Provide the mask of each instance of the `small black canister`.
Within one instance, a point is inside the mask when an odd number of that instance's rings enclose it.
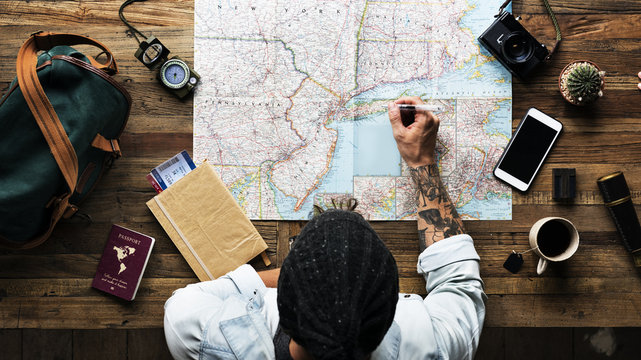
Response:
[[[641,267],[641,225],[638,219],[627,183],[622,172],[617,172],[598,178],[597,183],[603,195],[605,204],[609,211],[615,223],[617,229],[626,248],[632,255],[634,260],[635,266]]]

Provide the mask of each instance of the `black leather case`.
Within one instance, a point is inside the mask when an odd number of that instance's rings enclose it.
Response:
[[[597,183],[603,195],[605,204],[614,220],[617,229],[625,246],[634,256],[635,266],[641,266],[641,225],[638,219],[626,180],[622,172],[617,172],[598,179]]]

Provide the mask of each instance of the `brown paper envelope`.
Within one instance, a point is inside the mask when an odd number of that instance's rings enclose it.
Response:
[[[212,166],[206,161],[168,188],[147,202],[147,205],[201,281],[211,280],[221,276],[247,262],[267,249],[267,245],[226,187]]]

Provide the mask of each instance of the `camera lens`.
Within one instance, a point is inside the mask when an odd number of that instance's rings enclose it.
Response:
[[[501,44],[501,49],[505,58],[512,63],[522,63],[528,61],[532,56],[534,52],[534,44],[531,38],[522,32],[515,32],[508,35],[508,36]]]

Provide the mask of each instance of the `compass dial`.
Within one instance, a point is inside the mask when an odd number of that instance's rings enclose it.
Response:
[[[184,61],[177,59],[171,59],[166,62],[162,67],[160,71],[161,79],[162,83],[169,88],[174,89],[179,89],[186,85],[189,80],[189,69],[187,65]]]

